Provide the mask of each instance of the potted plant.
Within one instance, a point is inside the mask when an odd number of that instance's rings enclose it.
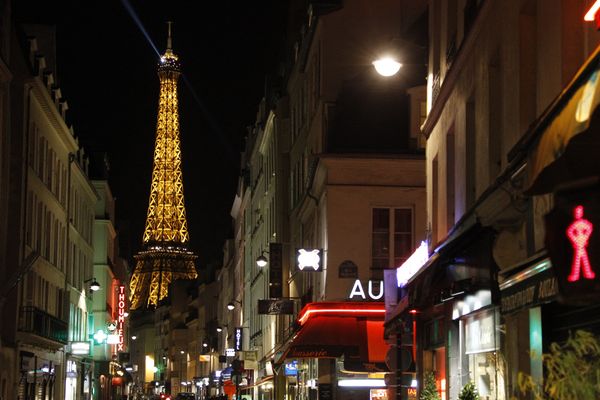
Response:
[[[480,397],[475,386],[473,382],[468,382],[462,389],[458,397],[459,400],[478,400],[481,398]]]
[[[433,372],[426,372],[424,376],[424,385],[420,395],[419,400],[441,400],[437,389],[435,377]]]

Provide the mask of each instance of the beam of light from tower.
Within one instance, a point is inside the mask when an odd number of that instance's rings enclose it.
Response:
[[[147,32],[137,14],[128,0],[121,0],[121,2],[144,36],[156,54],[160,58],[161,54],[160,53]]]
[[[184,82],[190,91],[196,103],[200,109],[203,115],[209,124],[212,131],[216,133],[226,151],[229,158],[231,162],[235,161],[234,151],[233,147],[226,138],[221,129],[215,120],[210,114],[206,108],[198,95],[184,73],[182,76]]]
[[[182,74],[183,81],[189,89],[194,100],[200,109],[204,117],[209,124],[212,131],[216,133],[221,143],[225,149],[230,162],[235,162],[236,158],[235,152],[233,147],[226,137],[216,121],[211,115],[187,78],[185,74]],[[147,32],[137,14],[128,0],[120,0],[128,12],[159,58],[162,57],[160,53]]]

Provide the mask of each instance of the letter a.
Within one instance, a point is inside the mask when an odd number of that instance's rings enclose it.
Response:
[[[366,299],[366,296],[363,288],[361,284],[360,280],[357,279],[355,282],[349,297],[351,299],[355,296],[359,296],[363,298],[361,299]]]

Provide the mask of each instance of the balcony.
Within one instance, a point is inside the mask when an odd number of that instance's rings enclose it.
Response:
[[[19,322],[18,331],[25,334],[32,341],[39,342],[45,346],[61,347],[68,342],[68,323],[57,318],[38,308],[31,306],[22,307]]]

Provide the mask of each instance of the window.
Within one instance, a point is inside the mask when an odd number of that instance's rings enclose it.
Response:
[[[412,231],[413,221],[412,209],[408,208],[374,208],[372,211],[372,261],[371,266],[373,279],[382,279],[383,275],[383,269],[396,267],[402,264],[410,255],[413,249],[413,235]]]

